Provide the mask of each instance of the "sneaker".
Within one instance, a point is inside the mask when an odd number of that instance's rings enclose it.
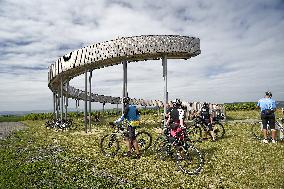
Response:
[[[177,156],[177,160],[183,160],[184,159],[178,151]]]
[[[140,154],[136,154],[136,156],[134,156],[134,159],[140,159],[141,155]]]
[[[131,157],[131,152],[129,151],[123,155],[126,157]]]
[[[272,139],[272,143],[278,143],[273,139]]]
[[[268,142],[268,140],[267,139],[263,139],[263,141],[262,142],[267,144]]]

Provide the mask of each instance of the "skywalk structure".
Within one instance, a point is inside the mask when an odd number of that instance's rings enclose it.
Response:
[[[131,99],[129,104],[133,104],[145,106],[164,106],[164,113],[166,106],[163,105],[168,102],[167,81],[167,59],[184,59],[186,60],[200,54],[200,42],[199,38],[175,35],[142,35],[144,36],[124,37],[108,41],[94,44],[71,52],[58,59],[57,61],[49,66],[48,79],[48,86],[53,93],[54,114],[59,118],[59,109],[60,111],[60,117],[62,120],[65,113],[65,119],[67,115],[68,99],[71,98],[77,100],[83,100],[85,103],[85,109],[84,113],[85,121],[85,130],[87,133],[87,115],[88,111],[91,112],[91,102],[109,103],[116,104],[121,104],[123,97],[127,97],[127,64],[132,62],[152,60],[162,60],[164,87],[164,98],[163,102],[158,100]],[[94,74],[95,76],[95,70],[120,64],[123,64],[123,86],[122,97],[117,97],[105,96],[101,94],[92,93],[91,88],[91,79]],[[69,85],[69,81],[82,74],[85,74],[85,91],[81,90]],[[88,103],[89,101],[89,111],[88,108]]]

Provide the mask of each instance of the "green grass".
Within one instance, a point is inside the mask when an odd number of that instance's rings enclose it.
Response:
[[[24,123],[29,127],[25,130],[16,132],[4,140],[0,141],[0,188],[284,188],[284,182],[283,181],[284,169],[283,159],[284,155],[284,143],[279,143],[275,145],[271,144],[263,144],[251,137],[250,132],[250,125],[237,123],[225,125],[226,132],[225,138],[215,143],[207,142],[197,143],[196,147],[200,149],[204,154],[205,158],[205,165],[203,170],[198,176],[188,176],[177,170],[175,162],[156,160],[154,153],[150,150],[138,160],[126,158],[122,156],[123,152],[120,152],[117,157],[111,158],[106,158],[100,153],[99,144],[100,139],[103,135],[112,130],[105,124],[97,125],[92,134],[84,134],[83,124],[76,128],[76,131],[60,132],[45,129],[43,121],[25,121]],[[152,133],[156,139],[155,127],[160,126],[154,122],[159,118],[153,115],[141,116],[144,120],[144,129]],[[114,118],[109,118],[104,121],[106,123]]]
[[[226,111],[226,114],[227,120],[236,120],[253,119],[260,119],[260,111],[258,110],[254,110],[248,111],[244,110],[242,111]],[[275,112],[276,118],[279,118],[284,117],[283,114],[280,109],[277,109],[276,114]]]
[[[22,116],[8,115],[3,115],[5,116],[0,116],[0,122],[16,122],[24,120],[23,119],[23,117]]]

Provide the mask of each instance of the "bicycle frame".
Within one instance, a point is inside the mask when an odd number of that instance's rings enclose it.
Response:
[[[125,136],[126,132],[125,133],[123,126],[122,128],[122,124],[118,125],[114,125],[112,126],[116,128],[117,129],[113,132],[109,134],[111,135],[115,135],[120,139],[121,139],[125,140]]]
[[[278,131],[279,129],[279,135],[280,139],[284,139],[284,127],[281,122],[282,121],[276,121],[275,124],[275,128],[276,126]]]
[[[281,121],[276,120],[275,123],[275,130],[278,131],[279,131],[279,137],[280,139],[284,139],[284,127],[281,122]],[[261,121],[258,122],[260,126],[260,130],[263,131],[263,125]],[[267,126],[267,132],[270,133],[271,131],[269,124]]]

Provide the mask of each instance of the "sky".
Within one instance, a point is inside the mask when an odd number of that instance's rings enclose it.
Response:
[[[52,93],[48,87],[48,66],[64,55],[85,46],[122,37],[142,35],[183,35],[200,38],[201,54],[188,60],[168,60],[168,83],[169,99],[179,98],[185,101],[206,101],[219,103],[245,101],[256,101],[263,96],[266,90],[272,91],[274,100],[284,101],[284,0],[259,0],[255,1],[243,0],[201,0],[197,1],[185,0],[146,0],[142,1],[118,0],[60,0],[0,0],[0,111],[13,111],[52,110]],[[161,60],[143,62],[129,63],[128,68],[128,89],[130,97],[148,99],[163,99],[163,84]],[[105,95],[122,96],[122,64],[93,71],[92,92]],[[84,75],[71,79],[70,84],[80,89],[84,89]],[[102,105],[94,103],[94,108],[101,108]],[[70,101],[70,108],[75,108],[74,102]]]

